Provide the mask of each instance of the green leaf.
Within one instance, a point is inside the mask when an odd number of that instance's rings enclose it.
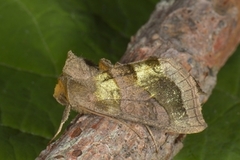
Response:
[[[77,54],[93,61],[97,63],[100,58],[104,57],[116,62],[124,53],[131,36],[145,23],[153,10],[158,0],[123,0],[119,1],[115,0],[94,0],[90,1],[82,0],[37,0],[33,1],[27,0],[18,1],[10,0],[2,0],[0,3],[0,44],[0,139],[0,159],[33,160],[46,146],[55,133],[59,125],[64,107],[59,105],[52,96],[58,75],[60,74],[66,58],[66,53],[70,50]],[[209,100],[203,107],[204,116],[209,126],[204,132],[198,134],[188,135],[184,143],[185,147],[175,159],[177,160],[206,159],[240,159],[240,123],[239,119],[240,115],[240,92],[239,82],[240,58],[239,54],[234,54],[218,75],[218,82],[217,86]]]
[[[20,131],[17,129],[13,129],[9,127],[7,127],[1,126],[0,131],[1,142],[0,143],[0,148],[1,152],[0,153],[1,159],[7,160],[20,159],[33,159],[39,152],[45,144],[49,142],[44,138],[33,135],[29,133],[27,133]]]

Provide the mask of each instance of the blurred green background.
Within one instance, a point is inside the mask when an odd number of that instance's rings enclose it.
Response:
[[[97,63],[100,58],[104,57],[116,62],[124,53],[131,36],[147,21],[158,0],[87,0],[14,0],[0,0],[0,159],[11,160],[32,160],[43,150],[56,131],[60,122],[64,107],[59,105],[52,96],[54,88],[69,50],[71,50],[78,55],[91,60]],[[184,143],[185,147],[174,160],[202,160],[227,159],[231,160],[240,159],[240,76],[240,57],[239,53],[235,53],[229,60],[219,74],[218,79],[218,83],[209,100],[204,106],[203,110],[204,116],[209,126],[204,132],[192,135],[188,135]]]

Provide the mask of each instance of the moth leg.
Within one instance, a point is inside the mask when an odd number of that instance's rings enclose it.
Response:
[[[156,152],[157,154],[158,152],[157,143],[156,142],[152,132],[150,128],[148,127],[150,126],[145,125],[145,126],[149,133],[152,139],[155,146]]]
[[[49,143],[51,143],[57,136],[61,131],[64,124],[68,119],[71,109],[71,106],[70,105],[66,105],[65,109],[62,116],[61,122],[58,129],[56,133]]]
[[[141,139],[142,139],[142,138],[138,132],[134,129],[129,126],[124,120],[116,119],[112,118],[112,119],[121,123],[124,125],[125,125],[129,128]],[[110,116],[109,118],[111,118]]]

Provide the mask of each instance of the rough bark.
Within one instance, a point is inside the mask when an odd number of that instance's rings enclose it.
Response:
[[[126,63],[144,59],[151,56],[160,57],[172,57],[186,68],[195,79],[199,86],[199,88],[203,93],[199,100],[203,103],[208,99],[216,83],[216,76],[219,70],[236,48],[239,42],[240,36],[240,25],[239,21],[240,13],[240,4],[239,0],[177,0],[175,1],[171,0],[167,2],[165,1],[158,3],[156,9],[152,14],[149,20],[137,33],[134,37],[132,37],[125,54],[119,62]],[[58,140],[51,144],[41,153],[37,159],[99,159],[112,159],[116,160],[125,159],[172,159],[180,150],[183,146],[182,142],[185,136],[174,133],[165,133],[164,131],[150,127],[152,133],[151,137],[145,126],[136,123],[126,122],[128,126],[111,119],[92,115],[77,116],[68,129]],[[156,147],[152,139],[152,136],[156,142]]]

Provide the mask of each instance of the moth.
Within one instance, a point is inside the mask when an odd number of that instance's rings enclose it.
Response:
[[[97,67],[88,61],[80,57],[75,56],[70,50],[62,73],[54,90],[54,96],[59,103],[66,106],[58,132],[54,137],[59,133],[64,123],[67,119],[71,109],[81,113],[91,113],[139,123],[159,128],[168,132],[183,134],[189,134],[203,131],[207,126],[203,118],[201,111],[201,105],[199,101],[199,92],[195,81],[189,73],[179,64],[172,59],[158,58],[152,57],[146,60],[125,64],[118,63],[114,65],[107,59],[101,59]]]

